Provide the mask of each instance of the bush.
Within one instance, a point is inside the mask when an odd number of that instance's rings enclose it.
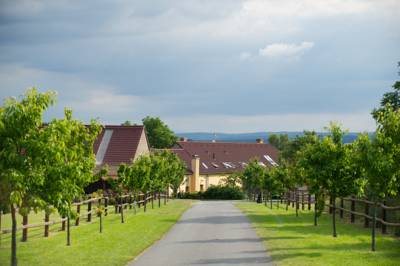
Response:
[[[240,188],[238,187],[219,186],[221,185],[217,186],[210,186],[203,194],[203,199],[210,199],[231,200],[239,200],[244,198],[244,196]]]
[[[220,186],[211,186],[204,192],[193,192],[179,193],[178,197],[184,199],[194,199],[215,200],[239,200],[244,198],[244,196],[240,188],[236,187],[232,187],[222,186],[218,185]]]

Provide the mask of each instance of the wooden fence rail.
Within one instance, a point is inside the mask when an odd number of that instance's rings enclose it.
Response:
[[[86,199],[72,204],[76,209],[75,225],[79,227],[80,219],[86,217],[87,222],[91,222],[92,215],[97,215],[97,209],[91,208],[101,206],[105,217],[113,209],[115,209],[115,213],[119,213],[122,208],[132,208],[132,206],[136,206],[139,208],[147,202],[157,197],[167,199],[168,195],[163,193],[158,193],[153,196],[151,193],[139,193],[135,195],[130,194],[118,195],[112,197],[108,196],[91,198]],[[23,223],[21,226],[17,226],[17,231],[23,230],[22,241],[27,241],[28,237],[28,229],[44,227],[44,236],[48,238],[49,232],[49,226],[58,224],[62,224],[61,230],[65,230],[65,224],[69,218],[61,217],[55,220],[50,220],[50,214],[45,213],[44,222],[28,224],[28,216],[23,216]],[[2,220],[4,215],[1,210],[0,217],[0,239],[2,235],[11,233],[11,228],[1,228]],[[87,210],[83,211],[81,206],[87,205]],[[115,201],[114,205],[109,204],[111,199]]]

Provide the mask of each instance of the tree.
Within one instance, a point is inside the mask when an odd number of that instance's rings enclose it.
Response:
[[[256,159],[252,159],[249,163],[244,170],[242,176],[241,174],[243,188],[247,193],[250,199],[251,194],[252,195],[257,195],[257,202],[261,204],[261,200],[262,194],[261,196],[262,188],[262,184],[264,177],[266,174],[266,170],[265,166],[261,165]]]
[[[102,127],[93,119],[88,127],[78,120],[72,118],[72,110],[66,109],[64,119],[55,119],[42,129],[40,137],[41,143],[46,143],[41,149],[41,163],[45,170],[44,177],[41,188],[41,198],[47,203],[55,207],[61,215],[67,217],[67,245],[70,245],[70,234],[69,225],[70,219],[75,216],[71,209],[74,200],[84,193],[84,189],[89,183],[94,181],[95,157],[93,147],[95,141]]]
[[[384,94],[381,100],[380,107],[376,108],[372,111],[372,115],[375,120],[377,120],[380,114],[384,113],[387,109],[389,107],[393,110],[395,111],[400,109],[400,81],[396,81],[393,85],[392,88],[393,86],[394,91],[384,93]],[[400,62],[398,62],[398,66],[400,69]]]
[[[0,109],[0,198],[2,206],[10,206],[12,221],[12,226],[11,265],[17,265],[16,246],[16,232],[17,228],[16,213],[17,209],[23,207],[43,207],[44,203],[40,196],[42,185],[44,182],[44,168],[41,163],[40,150],[46,146],[47,142],[43,142],[40,137],[42,130],[42,116],[44,111],[55,102],[55,92],[39,93],[35,88],[27,90],[25,94],[18,99],[12,98],[6,99],[4,104]]]
[[[152,117],[146,116],[142,121],[145,127],[149,143],[152,148],[156,148],[160,149],[169,148],[173,146],[178,139],[172,130],[158,117]]]
[[[163,151],[161,154],[162,157],[165,161],[166,169],[165,167],[164,180],[164,189],[167,190],[171,187],[173,192],[173,196],[177,198],[179,188],[183,181],[185,173],[186,173],[186,167],[184,162],[175,154],[171,152],[167,151]]]
[[[289,141],[288,135],[286,134],[270,134],[268,138],[268,143],[269,143],[275,147],[279,150],[282,151],[286,145]]]
[[[221,180],[225,186],[227,186],[233,188],[238,187],[241,183],[241,177],[242,173],[238,172],[234,172],[225,178]]]
[[[127,120],[120,125],[125,126],[134,126],[137,124],[130,121],[131,120]]]
[[[307,146],[303,153],[303,165],[307,173],[310,186],[317,194],[322,191],[326,191],[332,199],[332,214],[333,236],[337,237],[336,226],[336,198],[340,197],[344,197],[358,192],[360,177],[360,173],[352,162],[352,145],[347,145],[343,144],[343,137],[345,133],[337,124],[331,123],[329,130],[330,134],[320,141]]]
[[[144,203],[144,211],[146,211],[147,205],[147,194],[151,187],[151,182],[150,177],[152,173],[152,163],[149,155],[142,155],[131,165],[131,169],[126,182],[127,182],[128,187],[134,191],[142,192],[145,196]]]

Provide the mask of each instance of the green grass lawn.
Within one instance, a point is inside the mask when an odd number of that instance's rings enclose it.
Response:
[[[360,226],[341,222],[337,214],[337,226],[338,238],[332,238],[332,220],[330,215],[324,214],[319,220],[319,224],[316,228],[313,224],[313,212],[306,211],[300,212],[299,217],[295,217],[295,211],[291,208],[287,211],[283,208],[278,209],[274,205],[272,210],[262,204],[246,202],[237,203],[237,205],[248,217],[252,222],[258,235],[263,239],[266,248],[274,261],[278,265],[338,265],[342,266],[353,265],[360,265],[364,266],[371,265],[377,266],[384,265],[400,265],[400,239],[390,236],[377,235],[377,252],[370,252],[371,235],[371,229],[364,228]]]
[[[156,203],[153,210],[148,203],[148,211],[143,214],[143,207],[135,216],[132,210],[125,210],[125,224],[120,223],[120,215],[116,214],[110,214],[103,219],[103,233],[99,234],[99,221],[96,216],[91,223],[82,223],[79,227],[71,226],[71,236],[72,246],[66,246],[66,232],[62,231],[53,231],[48,238],[42,237],[43,231],[41,228],[40,233],[31,234],[27,243],[18,242],[17,247],[17,255],[19,265],[64,265],[124,265],[137,256],[154,242],[162,237],[169,229],[179,219],[183,212],[191,206],[191,202],[187,200],[171,200],[165,207],[164,205],[159,209]],[[10,261],[10,233],[3,236],[0,248],[0,265],[9,265]],[[17,238],[20,239],[20,232]]]

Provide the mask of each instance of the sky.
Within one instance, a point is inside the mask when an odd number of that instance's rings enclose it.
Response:
[[[147,115],[161,117],[175,132],[236,132],[321,130],[332,121],[337,121],[351,131],[374,131],[375,123],[370,114],[371,110],[378,105],[383,93],[390,90],[394,82],[399,79],[397,64],[400,59],[400,0],[220,0],[216,1],[192,0],[179,1],[89,0],[85,1],[41,0],[0,0],[0,98],[22,95],[27,88],[35,86],[42,92],[49,89],[58,91],[58,103],[45,114],[46,120],[62,116],[64,107],[72,108],[76,117],[86,122],[96,117],[104,124],[119,124],[127,120],[138,123]]]

